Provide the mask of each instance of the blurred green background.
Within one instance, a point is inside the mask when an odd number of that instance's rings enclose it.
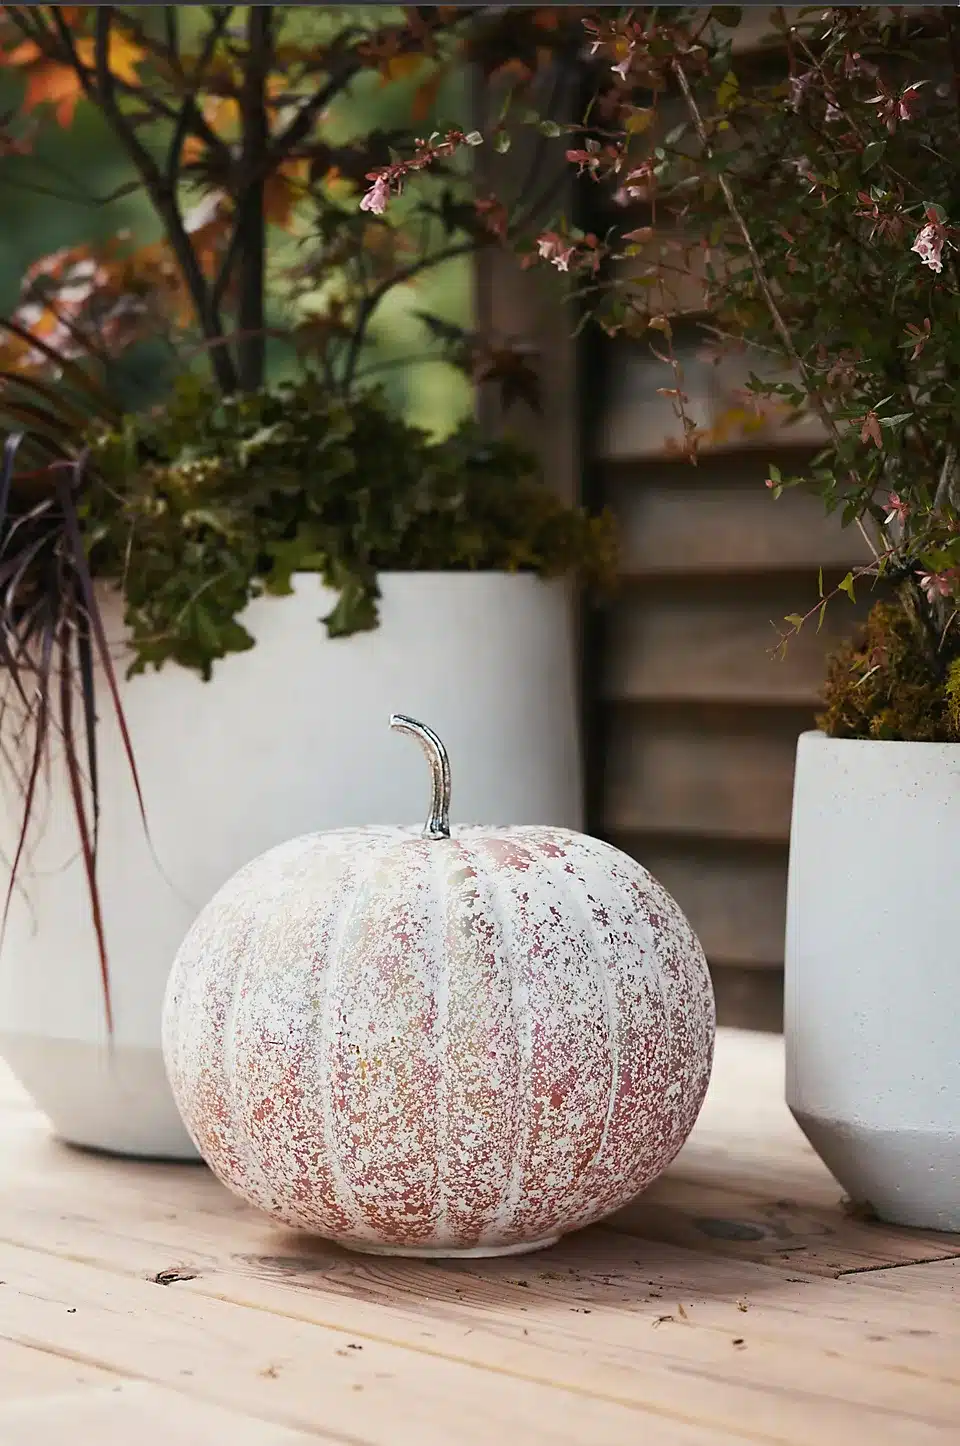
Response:
[[[159,231],[148,203],[136,193],[105,205],[102,201],[134,178],[132,168],[98,114],[81,101],[68,131],[45,123],[32,156],[0,158],[0,198],[5,223],[0,230],[0,306],[7,315],[16,307],[23,271],[39,257],[63,247],[104,240],[128,228],[141,243],[155,239]],[[472,407],[471,389],[466,379],[443,361],[417,361],[426,351],[430,340],[414,313],[424,310],[463,327],[471,324],[471,261],[462,258],[421,274],[412,285],[394,289],[381,305],[365,361],[395,403],[412,422],[440,435],[450,430]],[[337,140],[381,126],[406,125],[417,78],[384,86],[375,74],[361,76],[351,96],[337,105],[328,122],[331,138]],[[127,405],[138,406],[156,399],[156,379],[163,372],[147,348],[126,358],[121,387]],[[305,36],[358,20],[368,9],[382,23],[391,14],[385,7],[307,6],[293,20]],[[462,76],[450,75],[439,88],[433,116],[421,126],[426,133],[454,120],[462,124],[466,106],[466,89]],[[0,68],[0,114],[17,110],[25,85],[19,71]],[[181,6],[183,28],[201,23],[200,7]],[[274,377],[293,367],[289,358],[275,353],[271,364]],[[294,242],[274,229],[270,238],[279,255]],[[161,6],[137,6],[141,18],[162,10]]]

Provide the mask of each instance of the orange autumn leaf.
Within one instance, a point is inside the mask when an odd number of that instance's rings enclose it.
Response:
[[[224,132],[233,133],[239,131],[241,123],[241,115],[239,101],[233,96],[210,96],[204,101],[203,108],[204,118],[209,126],[220,134]]]
[[[423,122],[428,118],[436,102],[440,87],[446,74],[446,67],[439,67],[416,89],[411,106],[411,119],[415,122]]]
[[[382,85],[408,78],[419,73],[425,63],[425,57],[421,54],[408,52],[391,56],[382,64],[381,69]]]
[[[84,91],[80,76],[72,66],[43,58],[37,46],[31,42],[25,42],[6,55],[9,64],[29,66],[23,108],[27,113],[43,103],[53,105],[58,125],[66,129],[72,122],[76,106]],[[118,80],[135,85],[138,81],[137,67],[144,57],[143,50],[122,33],[114,32],[110,36],[109,53],[109,67]],[[82,37],[76,41],[76,50],[82,65],[91,69],[95,63],[95,45],[92,38]]]
[[[129,37],[119,30],[113,30],[110,35],[108,49],[108,61],[109,69],[116,78],[126,84],[135,85],[139,83],[138,67],[144,58],[144,50]],[[77,53],[83,64],[89,68],[95,66],[95,43],[92,38],[82,37],[75,42]]]
[[[41,52],[38,46],[33,41],[24,41],[3,56],[3,60],[7,63],[15,66],[32,64],[41,58]]]
[[[206,146],[204,141],[195,136],[188,136],[184,141],[181,154],[184,165],[197,164],[206,156]]]
[[[65,129],[71,124],[77,103],[82,93],[82,86],[79,76],[71,67],[51,62],[43,62],[32,67],[29,72],[23,102],[24,111],[29,112],[42,104],[54,105],[57,123]]]
[[[305,160],[295,160],[266,178],[264,185],[264,215],[269,223],[285,228],[289,226],[295,206],[305,193],[309,172],[309,162]]]

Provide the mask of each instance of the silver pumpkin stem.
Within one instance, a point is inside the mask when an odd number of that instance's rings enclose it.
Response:
[[[430,840],[448,839],[450,835],[451,772],[448,754],[440,738],[426,725],[405,715],[395,714],[390,717],[390,728],[415,736],[422,748],[430,768],[431,780],[431,794],[430,811],[423,830],[423,837]]]

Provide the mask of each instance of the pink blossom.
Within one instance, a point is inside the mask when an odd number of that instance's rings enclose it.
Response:
[[[921,572],[919,576],[919,582],[926,595],[927,599],[932,602],[937,597],[950,597],[953,593],[956,581],[956,574],[953,570],[934,574]]]
[[[891,492],[888,499],[887,506],[888,510],[885,519],[885,524],[889,526],[894,521],[904,523],[909,513],[909,504],[903,501],[896,492]]]
[[[571,258],[575,255],[576,248],[574,244],[565,245],[563,238],[554,232],[545,232],[537,240],[538,253],[541,259],[547,260],[560,271],[568,272]]]
[[[928,223],[919,232],[911,248],[920,258],[922,263],[938,274],[942,272],[942,251],[944,242],[943,229],[934,223]]]
[[[624,58],[611,67],[611,71],[619,76],[623,81],[627,80],[629,70],[631,65],[633,52],[635,47],[633,43],[631,43]]]
[[[789,77],[789,91],[788,104],[791,110],[795,112],[799,111],[807,90],[813,78],[813,71],[808,71],[800,75],[794,74]]]
[[[922,83],[916,83],[909,86],[901,93],[898,103],[898,116],[900,120],[910,120],[915,112],[917,99]]]
[[[387,177],[382,175],[374,180],[373,184],[360,200],[360,209],[371,212],[376,215],[381,215],[385,212],[390,196],[390,185]]]

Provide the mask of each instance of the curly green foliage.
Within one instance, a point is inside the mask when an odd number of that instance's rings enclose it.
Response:
[[[190,380],[182,382],[168,405],[147,416],[128,417],[118,430],[100,432],[92,438],[92,481],[82,513],[93,573],[122,590],[134,654],[133,673],[172,660],[210,678],[214,660],[254,645],[239,617],[250,600],[262,593],[289,594],[294,573],[315,572],[340,595],[324,622],[331,637],[377,627],[378,573],[383,570],[523,570],[543,577],[573,573],[591,587],[611,582],[617,568],[611,518],[591,516],[563,504],[539,479],[531,455],[508,441],[487,442],[471,423],[440,443],[390,413],[378,397],[367,395],[345,404],[313,377],[223,400]]]
[[[825,708],[817,723],[831,737],[928,742],[960,742],[960,639],[940,649],[927,635],[920,620],[909,609],[894,603],[878,603],[872,610],[859,636],[843,645],[831,657],[824,694]]]

